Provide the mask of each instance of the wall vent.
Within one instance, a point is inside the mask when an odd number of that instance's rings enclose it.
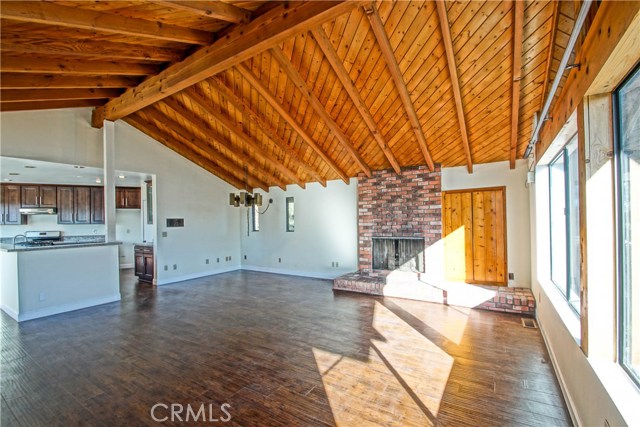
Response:
[[[538,327],[536,321],[532,318],[521,318],[522,326],[526,328],[530,328],[537,329]]]

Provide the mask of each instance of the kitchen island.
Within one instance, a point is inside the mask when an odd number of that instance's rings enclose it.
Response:
[[[108,242],[93,241],[89,242],[68,242],[64,244],[40,247],[22,247],[4,243],[0,246],[0,309],[19,322],[107,303],[120,300],[118,249],[119,242]]]

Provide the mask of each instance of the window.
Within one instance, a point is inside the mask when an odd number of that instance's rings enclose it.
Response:
[[[640,100],[640,69],[636,69],[634,73],[619,87],[615,94],[616,119],[617,171],[618,251],[619,318],[619,344],[620,362],[636,382],[640,385],[640,182],[640,111],[638,107]]]
[[[575,137],[562,149],[558,155],[549,165],[550,203],[551,279],[568,301],[571,306],[578,313],[580,309],[580,254],[578,196],[578,170],[577,137]]]
[[[286,200],[286,231],[289,232],[293,232],[295,224],[294,223],[294,197],[287,197]]]
[[[250,209],[251,209],[252,231],[257,232],[259,231],[260,224],[259,223],[259,215],[260,217],[259,210],[259,206],[255,205],[252,205]]]

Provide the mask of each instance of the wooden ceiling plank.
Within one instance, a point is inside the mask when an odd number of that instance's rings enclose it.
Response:
[[[555,37],[557,30],[559,13],[558,12],[559,8],[558,6],[559,2],[555,1],[554,0],[553,5],[552,22],[546,62],[542,93],[541,102],[538,111],[542,111],[546,97],[547,91],[551,77],[551,70],[553,55],[555,44]]]
[[[71,89],[94,88],[127,88],[136,86],[139,82],[139,78],[123,76],[93,76],[71,75],[38,75],[22,73],[2,73],[0,76],[0,88],[5,89],[21,89],[44,88]]]
[[[62,59],[27,56],[17,56],[2,54],[0,58],[0,71],[5,72],[47,74],[70,74],[111,75],[142,76],[155,75],[159,69],[154,65],[131,63],[124,64],[116,62],[98,61],[90,61],[75,59]]]
[[[125,118],[124,121],[146,135],[164,145],[181,156],[184,157],[238,189],[246,189],[245,185],[233,175],[229,174],[219,166],[213,162],[205,158],[183,143],[178,141],[171,135],[145,120],[136,114]]]
[[[199,50],[182,61],[170,66],[158,74],[147,79],[137,87],[106,104],[104,112],[100,111],[94,113],[110,120],[115,120],[136,111],[242,62],[280,43],[294,35],[349,11],[358,5],[358,2],[342,1],[324,1],[320,2],[308,2],[286,3],[273,8],[246,24],[237,24],[226,36]]]
[[[182,53],[177,50],[153,46],[145,46],[101,40],[99,41],[87,39],[73,39],[61,41],[47,40],[33,40],[21,38],[19,43],[9,40],[0,40],[0,49],[4,52],[11,52],[33,54],[53,54],[61,56],[102,57],[112,59],[139,61],[168,62],[175,62],[182,59]]]
[[[326,186],[326,180],[314,169],[309,165],[303,161],[295,151],[289,147],[285,140],[278,135],[278,131],[255,111],[253,109],[247,100],[235,94],[233,90],[226,85],[223,79],[217,76],[213,76],[208,82],[233,105],[235,109],[246,115],[258,125],[261,131],[265,133],[273,142],[291,158],[298,167],[302,169],[310,176],[324,186]]]
[[[39,101],[6,102],[0,103],[0,111],[25,111],[32,110],[55,109],[71,108],[92,107],[103,105],[108,99],[79,99],[77,100],[61,100]]]
[[[423,130],[418,118],[408,90],[384,27],[377,10],[372,6],[366,6],[365,11],[386,63],[408,116],[412,129],[424,158],[428,166],[431,171],[435,170],[435,166],[433,162]]]
[[[74,7],[59,5],[47,2],[23,1],[2,1],[0,12],[0,18],[16,21],[37,23],[74,28],[139,37],[143,37],[190,44],[207,45],[213,41],[213,34],[204,31],[164,24],[159,21],[152,21]]]
[[[180,117],[187,122],[189,122],[205,135],[215,141],[222,146],[228,147],[231,143],[231,141],[225,142],[221,134],[215,130],[211,124],[184,107],[173,98],[170,97],[163,100],[163,105],[165,105],[176,113]],[[250,162],[245,162],[244,166],[252,169],[258,172],[263,176],[267,177],[276,183],[277,186],[286,188],[286,182],[275,176],[271,173],[261,167],[257,163],[257,159],[254,158],[254,161]],[[242,140],[242,142],[254,149],[254,147]],[[254,151],[254,157],[259,157],[261,156],[256,156]],[[268,159],[261,159],[264,161]],[[230,147],[229,149],[233,151]]]
[[[251,12],[236,6],[219,1],[190,1],[182,0],[178,1],[160,0],[154,0],[155,3],[179,9],[193,13],[197,15],[209,18],[216,19],[232,23],[248,23],[251,19]]]
[[[198,93],[190,88],[184,91],[186,97],[194,102],[210,115],[228,131],[235,135],[241,141],[250,147],[258,157],[262,158],[263,161],[289,180],[305,189],[305,184],[297,175],[297,174],[272,157],[269,153],[264,150],[258,142],[254,140],[252,135],[247,134],[242,128],[211,106],[209,102]],[[167,101],[173,98],[166,98]]]
[[[401,174],[401,168],[397,160],[391,151],[385,139],[373,118],[370,112],[348,74],[346,69],[322,27],[317,27],[311,31],[318,45],[322,51],[347,92],[383,153],[397,174]]]
[[[518,137],[518,131],[520,104],[520,89],[522,73],[522,45],[523,31],[524,9],[524,1],[514,0],[513,49],[513,73],[512,96],[511,123],[510,152],[509,160],[511,169],[515,169]]]
[[[328,112],[316,96],[312,92],[306,82],[284,54],[280,48],[272,48],[270,51],[273,57],[279,64],[281,68],[302,94],[313,109],[322,119],[342,145],[349,153],[354,161],[358,164],[363,173],[369,177],[371,176],[371,171],[351,142]]]
[[[344,171],[342,171],[332,158],[330,158],[308,133],[291,115],[280,103],[264,84],[243,64],[241,64],[236,68],[249,83],[269,104],[305,141],[345,183],[349,184],[349,178]]]
[[[90,89],[4,89],[0,90],[0,102],[4,103],[8,102],[31,101],[63,100],[84,99],[99,99],[114,98],[123,92],[118,89],[102,89],[92,88]]]
[[[471,151],[465,119],[461,93],[458,77],[457,68],[446,10],[446,6],[443,0],[436,0],[436,4],[440,26],[446,53],[449,71],[456,107],[457,114],[463,143],[463,147],[465,151],[468,172],[472,174],[473,168],[473,164],[471,155]]]

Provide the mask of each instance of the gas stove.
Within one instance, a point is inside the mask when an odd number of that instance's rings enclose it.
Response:
[[[16,246],[33,247],[52,246],[58,244],[62,241],[62,231],[26,231],[25,234],[25,241],[16,243]]]

